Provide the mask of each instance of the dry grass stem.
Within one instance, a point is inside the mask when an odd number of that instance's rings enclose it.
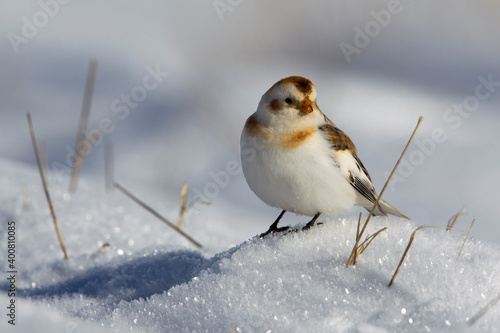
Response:
[[[93,94],[94,87],[98,64],[97,60],[93,59],[89,62],[89,67],[87,75],[86,82],[79,123],[78,127],[77,138],[75,148],[75,152],[77,152],[74,163],[71,177],[70,188],[70,193],[76,192],[78,185],[78,180],[81,164],[83,157],[79,154],[82,144],[85,139],[85,134],[87,130]]]
[[[360,237],[360,229],[361,223],[362,213],[360,212],[357,225],[356,236],[356,242],[358,242]]]
[[[111,245],[107,242],[106,242],[98,249],[98,253],[99,253],[105,249],[106,248],[110,246]]]
[[[382,232],[388,229],[387,227],[384,227],[372,235],[367,236],[364,242],[359,245],[358,250],[358,255],[362,254],[374,239]]]
[[[182,229],[185,216],[187,209],[187,202],[188,184],[184,182],[180,195],[180,212],[179,219],[177,227],[180,229]]]
[[[438,226],[427,226],[423,225],[425,226],[421,226],[414,230],[414,231],[411,236],[408,244],[399,263],[395,272],[388,286],[391,287],[403,263],[404,259],[405,259],[410,248],[413,242],[416,235],[416,232],[422,229],[427,228],[435,228],[444,229],[444,227]]]
[[[498,303],[500,302],[500,294],[497,294],[493,300],[491,301],[483,308],[471,318],[468,321],[468,325],[471,326],[473,325],[492,308]]]
[[[358,255],[359,242],[372,216],[382,197],[382,196],[386,189],[391,179],[400,163],[415,135],[424,117],[420,116],[413,132],[406,145],[397,162],[387,180],[385,184],[377,198],[364,224],[354,245],[346,265],[347,268],[351,263],[355,266]]]
[[[114,155],[113,142],[110,140],[105,140],[104,147],[104,154],[105,176],[105,185],[106,191],[110,191],[114,188],[113,183],[114,185]]]
[[[188,185],[186,182],[181,190],[180,199],[180,216],[177,228],[182,229],[185,216],[190,209],[197,203],[199,203],[205,205],[210,205],[210,202],[208,202],[204,201],[199,198],[197,198],[189,203],[188,205],[187,202],[187,195]]]
[[[90,147],[84,144],[80,145],[75,157],[75,161],[73,166],[70,186],[70,190],[72,193],[76,192],[78,184],[78,180],[84,156],[88,153],[86,150],[91,148],[99,139],[102,135],[101,129],[94,129],[91,133],[89,143]]]
[[[124,188],[119,184],[115,181],[114,186],[123,193],[150,213],[156,217],[170,227],[180,234],[192,243],[198,248],[202,248],[202,245],[196,241],[191,237],[176,226],[153,209]]]
[[[65,259],[69,259],[68,258],[63,238],[59,227],[55,213],[49,193],[44,173],[42,168],[41,161],[36,141],[34,129],[31,118],[31,114],[27,112],[27,117],[31,136],[32,142],[33,147],[40,174],[41,179],[45,194],[49,207],[52,218],[56,231],[59,242]]]
[[[459,212],[451,217],[448,222],[446,229],[448,231],[452,230],[459,217],[465,213],[466,211],[465,207],[464,209],[463,207]]]
[[[474,218],[468,230],[464,240],[463,242],[460,250],[456,260],[455,263],[455,265],[458,261],[463,249],[465,245],[466,241],[468,238],[470,231],[472,228],[475,222],[475,220]]]

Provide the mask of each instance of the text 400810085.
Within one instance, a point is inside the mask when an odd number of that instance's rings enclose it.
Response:
[[[8,233],[7,252],[8,267],[7,274],[8,274],[7,281],[9,281],[9,287],[7,291],[7,295],[10,299],[7,307],[7,311],[8,323],[15,326],[16,312],[16,299],[15,301],[16,293],[16,275],[17,273],[15,261],[16,261],[16,226],[14,221],[8,221],[7,224]]]

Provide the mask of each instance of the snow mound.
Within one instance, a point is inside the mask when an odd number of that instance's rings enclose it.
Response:
[[[187,283],[176,286],[161,294],[156,294],[148,299],[121,303],[102,320],[123,330],[130,329],[158,331],[215,332],[229,332],[232,326],[243,332],[319,332],[346,331],[375,332],[396,331],[400,332],[455,331],[467,328],[467,321],[498,292],[500,267],[497,262],[499,251],[498,247],[473,241],[469,242],[459,261],[455,263],[462,239],[444,231],[421,231],[392,288],[387,287],[415,224],[388,218],[376,218],[371,227],[375,229],[388,226],[389,230],[375,240],[354,268],[346,269],[345,264],[351,247],[356,221],[352,219],[330,221],[309,231],[261,240],[254,238],[239,246],[212,258],[210,266]],[[499,326],[498,309],[494,309],[477,324],[480,329],[493,332]]]
[[[2,178],[0,196],[2,221],[13,220],[17,222],[20,279],[17,284],[19,308],[17,332],[39,332],[47,329],[71,332],[129,331],[146,332],[439,332],[447,331],[500,332],[500,305],[493,306],[471,326],[469,320],[500,293],[500,245],[468,239],[459,260],[457,259],[465,234],[464,230],[423,229],[419,231],[393,286],[389,288],[388,284],[406,247],[411,234],[420,223],[387,217],[373,218],[367,232],[372,233],[384,227],[389,228],[376,238],[354,267],[345,267],[355,236],[357,218],[330,219],[306,232],[293,232],[261,239],[256,236],[227,250],[218,250],[227,226],[210,221],[193,225],[197,229],[186,230],[209,248],[199,252],[174,234],[165,233],[165,227],[134,206],[123,195],[99,193],[91,183],[83,183],[78,195],[68,198],[65,184],[50,183],[55,206],[59,208],[61,226],[70,254],[70,260],[63,260],[46,209],[42,192],[31,193],[29,209],[23,209],[18,190],[24,182],[32,190],[38,182],[36,170],[0,159],[0,172],[11,175],[10,179]],[[3,277],[0,286],[0,304],[7,304],[7,285]],[[5,226],[2,222],[0,247],[6,249]],[[4,318],[0,324],[3,333],[12,328]],[[98,253],[99,239],[111,245]],[[6,251],[0,251],[1,261],[6,263]]]

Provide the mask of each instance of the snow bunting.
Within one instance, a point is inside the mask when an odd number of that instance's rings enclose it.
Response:
[[[272,232],[283,231],[289,227],[278,228],[279,221],[286,211],[313,217],[303,229],[310,228],[321,214],[326,216],[345,213],[351,210],[355,204],[371,210],[378,196],[368,172],[357,155],[355,146],[351,139],[332,122],[316,105],[316,88],[307,78],[292,76],[276,82],[262,97],[256,112],[248,118],[241,136],[241,154],[242,166],[247,183],[253,192],[268,205],[282,209],[281,213],[268,230],[262,237]],[[377,216],[390,214],[405,218],[409,218],[382,199],[374,213]]]

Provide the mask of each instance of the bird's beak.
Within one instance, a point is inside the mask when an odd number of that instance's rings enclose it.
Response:
[[[308,114],[312,112],[313,111],[313,107],[310,101],[308,100],[307,100],[303,102],[300,108],[303,113]]]

